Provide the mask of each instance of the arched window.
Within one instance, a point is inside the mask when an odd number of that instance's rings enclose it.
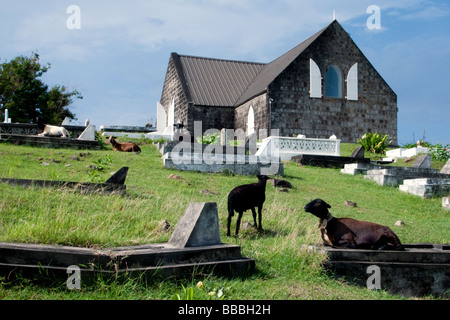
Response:
[[[340,69],[335,65],[330,65],[327,70],[326,72],[325,79],[325,96],[327,97],[342,98],[342,73]]]

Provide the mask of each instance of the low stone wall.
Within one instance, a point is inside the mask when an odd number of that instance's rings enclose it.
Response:
[[[20,145],[21,144],[27,144],[32,145],[43,146],[51,148],[59,148],[61,147],[79,149],[102,149],[98,141],[84,140],[68,138],[55,137],[51,137],[32,135],[26,135],[10,134],[0,133],[0,141],[7,142]]]

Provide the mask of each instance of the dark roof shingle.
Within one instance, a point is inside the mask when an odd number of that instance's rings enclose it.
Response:
[[[266,64],[248,62],[225,60],[179,55],[179,57],[183,70],[184,76],[191,98],[195,104],[209,106],[233,106],[235,102],[242,94],[249,84]]]

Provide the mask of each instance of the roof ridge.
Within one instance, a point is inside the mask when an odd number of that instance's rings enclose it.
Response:
[[[264,73],[272,67],[278,69],[277,61],[282,64],[280,73],[286,68],[305,50],[326,30],[334,23],[339,23],[335,20],[329,24],[300,43],[272,61],[264,66],[259,72],[252,80],[245,89],[239,98],[234,102],[234,107],[242,104],[253,98],[255,94],[250,93],[247,98],[246,95],[252,86],[252,85],[256,85],[256,81],[260,79],[260,76],[264,76]],[[269,77],[267,85],[277,77],[279,73],[274,76],[273,75]],[[301,49],[295,56],[291,58],[290,56],[294,51]],[[283,58],[287,58],[285,57],[289,57],[286,62],[282,62]],[[259,94],[265,90],[257,89]]]
[[[219,61],[236,63],[251,64],[263,65],[267,65],[267,63],[260,62],[256,62],[240,60],[236,60],[220,58],[203,57],[201,56],[189,55],[179,54],[177,53],[178,56],[181,57],[189,58],[206,60]]]

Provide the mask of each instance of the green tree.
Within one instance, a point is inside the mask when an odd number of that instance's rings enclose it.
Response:
[[[68,109],[74,99],[83,99],[78,91],[67,91],[64,86],[53,86],[51,89],[39,79],[42,75],[50,69],[50,64],[42,66],[39,60],[39,56],[36,52],[29,57],[19,56],[8,62],[0,64],[0,109],[2,113],[7,109],[11,118],[16,122],[27,123],[35,123],[50,124],[58,125],[67,117],[74,119],[75,115]]]

